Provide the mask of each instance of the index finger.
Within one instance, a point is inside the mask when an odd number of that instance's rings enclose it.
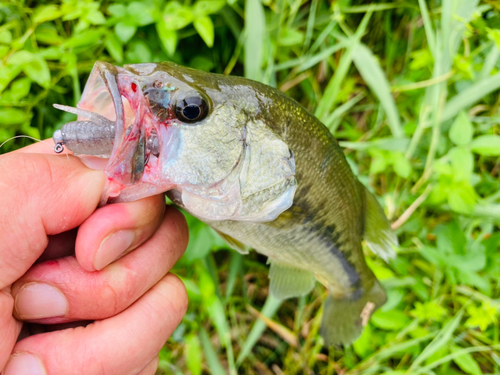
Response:
[[[0,215],[0,255],[2,259],[0,263],[0,290],[10,284],[26,272],[29,268],[42,253],[48,242],[47,236],[64,232],[79,226],[97,207],[105,182],[105,177],[102,171],[97,171],[87,168],[75,156],[60,156],[17,152],[0,156],[0,204],[2,208]]]
[[[27,146],[14,151],[12,153],[34,153],[47,154],[51,154],[55,155],[54,147],[55,145],[53,139],[49,138],[49,139],[42,140],[33,144]],[[72,154],[68,149],[64,149],[63,154]]]

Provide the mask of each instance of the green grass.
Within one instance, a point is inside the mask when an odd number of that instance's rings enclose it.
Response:
[[[21,134],[44,139],[72,117],[52,109],[52,103],[76,104],[91,67],[98,58],[118,64],[170,60],[206,71],[244,75],[282,89],[322,119],[345,148],[346,156],[361,181],[376,193],[397,230],[401,245],[396,259],[387,264],[367,252],[367,261],[388,292],[389,302],[373,316],[362,337],[352,346],[327,350],[318,334],[324,290],[319,284],[309,296],[280,302],[269,298],[266,259],[255,253],[243,257],[229,250],[210,228],[190,217],[191,242],[186,254],[174,269],[185,281],[191,302],[187,316],[162,351],[159,374],[380,374],[500,374],[500,349],[498,319],[500,304],[500,235],[498,231],[500,220],[500,113],[500,6],[496,0],[398,0],[390,2],[297,0],[167,1],[143,2],[108,1],[0,2],[0,143]],[[8,152],[31,142],[23,138],[7,142],[0,151]]]

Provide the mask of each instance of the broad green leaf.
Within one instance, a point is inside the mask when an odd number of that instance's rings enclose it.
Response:
[[[59,45],[63,43],[65,39],[59,35],[57,28],[51,23],[45,23],[38,26],[35,31],[35,36],[38,42],[42,44],[55,45]]]
[[[209,16],[205,16],[195,19],[193,24],[195,28],[198,33],[202,38],[208,47],[212,47],[214,42],[214,26],[210,17]]]
[[[397,138],[404,138],[404,133],[401,126],[399,114],[390,90],[390,86],[384,73],[378,61],[368,47],[363,44],[359,43],[353,51],[353,60],[356,66],[364,80],[379,100],[387,115],[389,122],[389,126],[394,137]]]
[[[353,343],[353,347],[356,354],[362,358],[365,358],[372,353],[375,346],[373,329],[371,324],[365,325],[365,327],[361,336]]]
[[[374,150],[369,153],[372,155],[372,160],[370,166],[370,174],[377,174],[383,172],[390,163],[390,161],[387,154],[376,150]]]
[[[472,125],[466,112],[465,111],[461,111],[453,123],[450,129],[449,134],[451,140],[457,145],[465,145],[471,142],[474,129]]]
[[[15,135],[16,129],[14,128],[6,128],[0,127],[0,143],[4,143]],[[0,111],[1,113],[1,109]]]
[[[24,65],[23,68],[24,73],[33,81],[37,83],[41,86],[45,88],[49,88],[51,81],[51,77],[50,70],[44,58],[40,56],[35,56],[35,58],[30,62]]]
[[[470,144],[471,150],[476,153],[487,156],[500,156],[500,136],[496,135],[485,135],[475,138]]]
[[[201,344],[200,340],[196,334],[192,333],[187,335],[185,339],[185,347],[184,351],[185,355],[187,368],[188,368],[192,375],[201,375],[202,371],[202,366],[203,360],[202,355]]]
[[[474,168],[474,158],[471,152],[467,148],[463,147],[456,147],[451,149],[448,155],[450,157],[453,174],[453,180],[457,182],[462,181],[469,182]]]
[[[106,19],[102,13],[98,10],[91,10],[93,11],[89,12],[85,18],[90,24],[95,25],[101,25],[106,23]]]
[[[121,41],[122,43],[126,43],[133,37],[137,30],[137,26],[127,24],[123,22],[119,22],[115,25],[114,29],[116,34]]]
[[[203,17],[217,12],[221,9],[223,8],[227,1],[223,0],[200,0],[195,3],[195,4],[193,8],[193,13],[194,13],[196,17]]]
[[[0,30],[0,43],[9,44],[12,42],[12,35],[10,31],[6,29],[2,29],[4,30]]]
[[[62,16],[62,13],[56,5],[48,5],[46,6],[41,6],[35,9],[34,15],[33,18],[33,23],[37,24],[56,19]]]
[[[22,124],[20,130],[21,133],[29,136],[36,139],[40,139],[41,138],[39,129],[35,127],[29,125],[29,122],[26,122]]]
[[[264,9],[260,0],[245,0],[245,35],[244,50],[245,54],[244,65],[245,77],[251,79],[258,81],[262,78],[262,65],[266,22]]]
[[[192,10],[188,6],[182,5],[176,1],[168,2],[164,9],[163,14],[163,18],[165,26],[168,30],[178,30],[183,28],[188,25],[193,21],[194,17]]]
[[[496,45],[498,51],[500,48],[500,30],[488,28],[486,28],[487,34],[489,39],[493,41]]]
[[[123,47],[120,41],[117,36],[113,33],[109,32],[106,36],[105,45],[108,52],[114,60],[118,62],[118,63],[122,63],[123,59]]]
[[[18,66],[22,66],[32,61],[36,58],[34,54],[28,51],[22,50],[24,51],[20,51],[16,52],[12,55],[11,55],[7,61],[8,65]]]
[[[175,52],[177,45],[178,38],[176,30],[171,30],[166,27],[164,21],[160,19],[160,21],[156,23],[156,29],[161,42],[164,49],[166,53],[171,57]]]
[[[280,33],[279,40],[279,45],[286,46],[292,46],[302,44],[304,40],[304,34],[300,31],[294,28],[284,27],[286,28],[282,28]]]
[[[115,17],[120,18],[125,16],[127,12],[127,7],[126,9],[125,5],[118,3],[114,3],[116,4],[110,4],[107,9],[110,14]]]
[[[23,65],[7,65],[7,66],[0,63],[0,93],[8,86],[12,79],[14,79],[22,70]]]
[[[391,311],[383,311],[379,310],[375,312],[371,318],[370,322],[375,326],[382,329],[387,330],[400,330],[411,322],[408,316],[400,310],[395,309]]]
[[[23,98],[29,94],[31,86],[31,81],[28,77],[24,77],[16,80],[11,84],[10,93],[12,99],[16,101],[17,101]]]
[[[454,220],[446,224],[442,224],[436,227],[434,233],[437,237],[436,244],[439,250],[443,254],[464,254],[467,241],[466,237],[460,227],[455,220]]]
[[[396,153],[392,153],[392,159],[393,157],[392,163],[396,174],[403,178],[407,178],[410,176],[412,169],[411,163],[408,160],[403,153],[397,152]]]
[[[134,24],[138,26],[143,26],[148,25],[154,22],[153,13],[155,10],[153,3],[135,1],[130,3],[127,7],[127,13],[131,16],[134,21]]]
[[[74,48],[79,47],[90,46],[94,45],[100,41],[102,37],[103,31],[102,29],[91,29],[75,35],[66,41],[63,45],[64,48]]]
[[[453,361],[466,373],[472,375],[482,375],[483,373],[479,366],[470,353],[462,352],[459,356],[454,357]],[[451,350],[453,354],[454,353],[460,352],[462,349],[454,345]]]
[[[480,331],[484,331],[492,324],[496,324],[498,320],[497,317],[498,312],[496,308],[488,303],[483,303],[479,306],[474,305],[476,304],[472,304],[467,307],[467,313],[471,316],[465,321],[465,326],[471,328],[475,328],[479,327]]]
[[[126,57],[130,62],[135,63],[147,63],[152,61],[152,53],[147,43],[140,41],[135,41],[130,44],[126,52]]]
[[[440,321],[446,316],[447,310],[433,301],[423,303],[419,302],[415,302],[415,308],[409,312],[411,315],[421,320],[425,321],[429,320]]]
[[[188,246],[183,256],[186,261],[191,262],[197,259],[201,259],[208,255],[213,247],[218,246],[223,244],[223,240],[216,234],[214,230],[199,220],[186,213],[185,215],[189,226],[190,234],[190,238]]]
[[[6,126],[19,125],[26,122],[30,120],[29,114],[25,111],[15,108],[0,108],[0,124]]]

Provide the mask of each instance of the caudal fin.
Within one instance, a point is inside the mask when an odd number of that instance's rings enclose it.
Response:
[[[324,309],[321,327],[321,335],[324,339],[327,346],[342,345],[351,344],[360,336],[370,317],[374,311],[386,302],[386,295],[383,289],[379,283],[376,281],[369,291],[362,294],[359,298],[355,298],[356,296],[338,299],[329,294],[324,303]]]

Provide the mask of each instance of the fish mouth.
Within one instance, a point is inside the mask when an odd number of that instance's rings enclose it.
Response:
[[[125,68],[117,67],[106,62],[98,61],[92,70],[77,108],[55,105],[59,109],[79,115],[77,123],[84,120],[91,121],[99,138],[99,129],[105,125],[114,124],[114,135],[108,131],[105,136],[114,138],[107,140],[109,146],[107,150],[99,156],[109,157],[108,163],[104,171],[108,179],[106,190],[102,196],[114,201],[134,200],[167,191],[171,188],[171,184],[162,175],[162,146],[168,142],[170,132],[167,126],[159,124],[157,118],[152,115],[148,99],[141,89],[148,78],[136,74]],[[54,138],[57,144],[57,138],[61,135],[55,133]],[[88,137],[88,143],[95,141],[92,137]],[[86,149],[92,149],[91,145]]]

